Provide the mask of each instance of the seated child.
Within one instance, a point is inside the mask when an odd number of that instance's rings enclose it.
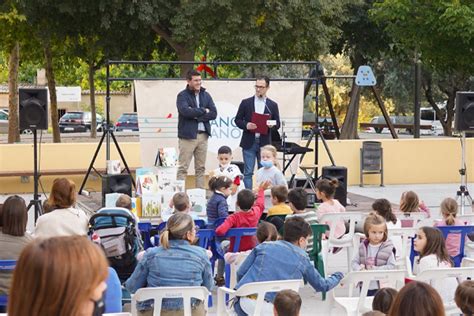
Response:
[[[209,228],[215,228],[214,222],[219,218],[227,218],[229,214],[228,211],[229,208],[227,203],[227,199],[231,194],[231,188],[233,181],[229,178],[225,176],[220,176],[216,177],[212,177],[209,181],[209,189],[214,193],[208,201],[206,210],[207,214]]]
[[[302,299],[298,293],[292,290],[282,290],[276,294],[274,302],[274,316],[299,316],[302,303]]]
[[[285,215],[292,214],[293,212],[290,206],[285,203],[288,197],[288,190],[287,186],[282,185],[278,185],[271,188],[271,200],[273,207],[269,208],[267,216],[281,215]]]
[[[216,230],[216,236],[224,236],[230,228],[256,227],[264,210],[264,191],[271,184],[267,181],[260,184],[257,199],[255,199],[255,195],[251,190],[245,189],[239,192],[237,196],[237,207],[241,210],[229,216]],[[255,238],[252,236],[246,236],[241,238],[241,239],[238,251],[244,251],[252,249],[255,247]],[[223,284],[224,278],[224,262],[219,259],[216,280],[217,285]],[[223,242],[221,246],[225,253],[229,248],[232,252],[234,249],[235,238],[231,238],[230,243]]]
[[[258,244],[268,241],[275,241],[279,238],[278,232],[276,228],[272,223],[266,222],[261,222],[258,226],[256,234]],[[229,252],[225,253],[224,258],[226,263],[233,263],[241,260],[241,258],[245,258],[249,254],[251,250],[240,252]]]
[[[419,228],[414,243],[414,249],[419,253],[419,257],[416,257],[412,274],[417,275],[425,270],[436,268],[446,268],[453,267],[453,262],[447,251],[444,238],[442,232],[436,228],[427,226]],[[455,290],[458,284],[456,277],[448,277],[443,280],[438,282],[433,285],[440,295],[446,305],[453,303]]]
[[[375,295],[372,304],[372,310],[375,311],[380,311],[383,315],[388,314],[389,311],[396,296],[398,292],[397,290],[389,287],[385,287],[378,290]]]
[[[185,192],[178,192],[173,195],[173,196],[169,204],[169,208],[170,207],[172,211],[167,213],[168,214],[162,213],[162,217],[163,221],[167,221],[172,215],[178,213],[182,213],[189,214],[192,218],[194,220],[198,220],[199,216],[195,213],[191,212],[191,203],[188,194]]]
[[[231,194],[228,196],[227,201],[229,208],[229,212],[233,213],[236,209],[237,193],[245,188],[244,184],[242,180],[243,176],[238,166],[234,164],[231,164],[232,158],[232,151],[230,147],[226,146],[221,146],[218,150],[218,155],[219,167],[215,169],[212,173],[213,176],[226,176],[231,179],[233,183],[231,187]]]
[[[325,214],[332,213],[336,213],[345,212],[345,208],[340,203],[338,200],[334,199],[335,192],[338,185],[338,179],[330,179],[321,178],[316,183],[316,195],[319,200],[322,200],[322,202],[317,209],[317,214],[318,220]],[[335,230],[335,234],[336,238],[342,237],[345,233],[346,229],[345,224],[343,220],[337,222]],[[327,221],[328,222],[323,223],[331,226],[331,222]],[[329,236],[328,232],[325,236]]]
[[[443,219],[442,221],[437,221],[434,226],[464,226],[464,222],[456,217],[458,210],[458,206],[457,201],[451,198],[446,198],[441,202],[440,209]],[[446,246],[449,255],[453,257],[459,254],[461,241],[461,234],[454,234],[452,233],[447,235],[446,242]]]
[[[404,213],[421,212],[425,213],[427,218],[431,217],[430,216],[430,211],[428,207],[424,203],[419,201],[418,195],[413,191],[407,191],[402,193],[400,201],[400,205],[399,212]],[[412,227],[416,225],[413,220],[407,219],[401,219],[401,227]]]
[[[296,188],[289,191],[288,198],[289,204],[294,213],[293,215],[287,215],[286,219],[294,217],[300,217],[304,219],[310,225],[314,224],[318,224],[316,212],[312,210],[306,210],[307,202],[307,194],[305,190],[301,188]],[[308,237],[308,241],[307,252],[311,253],[313,249],[313,235]]]
[[[470,280],[466,280],[458,285],[455,294],[455,300],[456,304],[462,312],[464,316],[470,316],[474,315],[474,281]]]
[[[371,213],[366,217],[364,225],[364,232],[366,239],[360,243],[359,247],[352,262],[352,268],[354,271],[369,270],[391,270],[395,269],[396,263],[394,253],[394,247],[388,236],[387,226],[383,217],[374,213]],[[380,284],[376,281],[371,281],[367,295],[368,296],[373,296],[380,287]]]
[[[302,279],[307,282],[317,291],[329,291],[338,285],[340,281],[343,277],[343,273],[337,272],[326,278],[322,277],[311,262],[306,252],[307,243],[307,239],[312,233],[311,228],[307,222],[297,216],[286,221],[284,225],[284,240],[280,240],[273,242],[265,242],[254,248],[237,272],[237,289],[247,283],[269,281]],[[253,314],[253,310],[255,305],[255,301],[248,297],[239,297],[234,304],[234,308],[238,315]],[[270,292],[265,294],[265,302],[262,311],[262,315],[269,311],[273,310],[273,303],[276,293]]]
[[[401,223],[393,212],[392,209],[391,204],[387,199],[381,198],[382,199],[377,199],[373,202],[372,206],[372,210],[374,211],[385,219],[387,226],[387,228],[401,228]]]
[[[239,192],[237,198],[237,207],[241,210],[227,217],[223,224],[216,228],[216,236],[224,236],[230,228],[256,227],[263,212],[264,208],[263,202],[264,198],[264,190],[268,188],[270,184],[268,180],[260,184],[258,190],[257,199],[251,190],[245,189]],[[243,236],[240,243],[239,251],[246,251],[254,248],[256,244],[254,236]],[[233,249],[235,238],[231,238],[229,249]]]

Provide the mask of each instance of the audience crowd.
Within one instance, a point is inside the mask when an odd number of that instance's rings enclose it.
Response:
[[[319,179],[316,183],[316,196],[321,202],[315,209],[307,208],[308,198],[306,191],[300,188],[289,189],[277,162],[275,148],[269,144],[261,148],[261,167],[256,174],[257,185],[254,190],[244,188],[240,180],[243,176],[231,162],[232,152],[228,146],[222,146],[218,153],[219,168],[212,172],[209,182],[210,197],[207,204],[207,228],[215,231],[215,240],[204,248],[196,246],[199,236],[189,197],[183,192],[176,193],[169,204],[174,211],[164,218],[166,225],[154,246],[138,253],[136,266],[127,280],[120,280],[114,268],[118,258],[128,251],[130,235],[141,240],[140,231],[126,236],[127,230],[119,230],[116,236],[93,233],[87,214],[77,206],[75,183],[63,177],[54,180],[48,200],[44,203],[45,213],[38,218],[33,232],[26,231],[28,215],[25,200],[15,195],[8,197],[0,208],[0,260],[17,260],[14,273],[0,272],[0,295],[8,295],[8,316],[38,315],[99,315],[105,312],[119,312],[130,307],[122,304],[122,286],[132,294],[145,287],[164,287],[203,286],[211,292],[224,285],[228,276],[224,271],[225,263],[236,267],[235,283],[231,285],[237,289],[248,283],[300,279],[307,283],[317,292],[328,292],[344,284],[344,273],[338,272],[324,276],[310,259],[315,257],[316,241],[329,238],[329,232],[315,239],[311,225],[326,224],[335,229],[335,238],[341,238],[348,233],[345,220],[320,223],[319,218],[326,214],[346,212],[345,208],[335,197],[338,181],[334,179]],[[363,315],[422,316],[445,315],[445,304],[456,304],[464,315],[474,315],[474,281],[448,277],[442,282],[434,283],[417,281],[416,276],[427,270],[439,268],[454,268],[452,257],[460,253],[461,235],[451,234],[445,239],[437,227],[466,225],[465,221],[458,218],[457,202],[450,198],[444,199],[440,206],[442,219],[431,221],[432,225],[419,225],[409,214],[422,213],[431,219],[436,217],[412,190],[402,193],[399,210],[394,210],[387,199],[376,199],[364,220],[362,241],[354,250],[351,265],[345,270],[358,271],[407,269],[405,285],[398,290],[386,286],[380,281],[371,281],[366,296],[373,296],[372,310]],[[291,290],[266,293],[262,313],[288,316],[299,315],[303,302],[298,292]],[[418,256],[414,259],[413,275],[400,254],[401,241],[395,237],[390,238],[390,230],[417,226],[413,247]],[[230,303],[238,315],[251,315],[256,304],[256,297],[251,295],[235,298]],[[160,315],[182,315],[184,301],[179,298],[164,298]],[[256,228],[255,236],[243,236],[237,249],[235,237],[227,238],[226,234],[233,228]],[[157,302],[145,300],[137,303],[139,315],[152,315]],[[200,299],[191,300],[192,315],[205,315],[207,308]],[[131,211],[131,198],[124,195],[117,200],[117,207]],[[137,230],[139,218],[129,212],[134,223],[133,228]],[[326,256],[340,251],[336,246],[326,250]],[[113,243],[113,249],[107,248],[104,243]],[[361,290],[362,286],[356,284],[356,290]],[[466,238],[466,245],[473,242]]]

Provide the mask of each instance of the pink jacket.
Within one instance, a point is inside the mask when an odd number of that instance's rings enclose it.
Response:
[[[344,212],[346,211],[344,207],[345,206],[342,206],[338,200],[333,199],[326,202],[320,204],[317,210],[317,215],[318,219],[322,217],[322,215],[330,213],[337,213]],[[336,224],[335,235],[338,238],[344,235],[346,230],[345,223],[341,220]],[[322,224],[326,224],[330,226],[331,226],[331,222],[326,222]]]

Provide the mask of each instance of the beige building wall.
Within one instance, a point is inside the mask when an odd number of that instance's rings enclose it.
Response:
[[[459,139],[455,138],[442,138],[438,139],[420,139],[380,140],[384,151],[384,184],[454,183],[460,182],[459,170],[461,162],[461,151]],[[85,174],[98,143],[66,143],[62,144],[46,143],[41,145],[41,170],[74,169],[83,169]],[[363,140],[330,140],[328,144],[337,166],[346,166],[348,170],[348,185],[359,185],[360,159],[360,150]],[[33,165],[33,144],[0,144],[0,173],[11,171],[32,171]],[[19,176],[0,177],[0,193],[10,193],[33,192],[33,182],[30,176],[30,183],[22,183]],[[121,143],[120,147],[130,167],[140,167],[142,164],[140,152],[140,143]],[[466,150],[466,157],[467,179],[474,179],[474,139],[467,139]],[[329,160],[321,141],[318,145],[320,167],[330,165]],[[103,146],[94,166],[100,168],[105,168],[105,146]],[[379,185],[379,175],[370,175],[365,178],[365,184]],[[100,181],[91,179],[86,187],[100,190]],[[304,158],[304,163],[314,163],[314,153],[308,153]],[[48,190],[54,177],[44,177],[44,187]],[[111,145],[111,159],[119,159],[115,146]],[[80,185],[84,175],[71,177]]]

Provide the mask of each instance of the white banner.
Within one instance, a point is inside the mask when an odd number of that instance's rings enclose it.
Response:
[[[134,82],[140,133],[141,153],[143,167],[149,167],[154,165],[158,148],[167,147],[178,147],[177,129],[178,115],[176,104],[177,94],[186,87],[186,80],[165,80],[149,81],[139,80]],[[235,124],[234,119],[242,99],[250,97],[254,94],[255,81],[227,81],[203,80],[203,85],[213,98],[217,109],[217,119],[211,122],[212,136],[209,140],[206,167],[207,172],[217,167],[217,153],[219,146],[228,145],[233,151],[234,160],[242,161],[242,151],[239,145],[242,132]],[[288,142],[299,142],[301,138],[302,125],[304,82],[280,82],[271,82],[267,96],[279,104],[280,119],[285,122],[285,131]],[[194,174],[194,167],[192,164],[188,171],[190,175]]]

